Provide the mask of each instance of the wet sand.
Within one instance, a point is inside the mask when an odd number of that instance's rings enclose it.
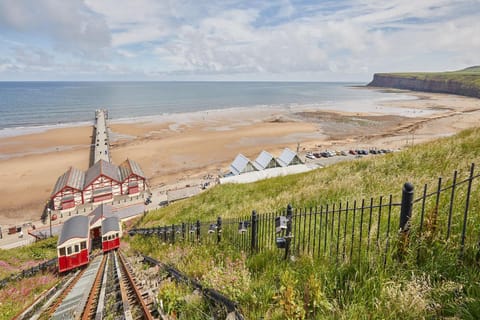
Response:
[[[140,163],[152,187],[163,185],[184,184],[207,175],[217,176],[227,171],[236,154],[241,153],[253,159],[264,149],[277,156],[285,146],[295,150],[299,145],[301,152],[330,149],[340,150],[354,148],[402,148],[413,143],[418,143],[453,134],[463,129],[476,126],[480,123],[480,99],[441,94],[409,93],[418,99],[385,101],[377,108],[408,108],[406,113],[390,115],[379,112],[341,112],[323,109],[273,108],[243,109],[201,112],[190,114],[160,116],[131,123],[112,120],[110,124],[113,141],[111,151],[113,162],[119,164],[128,157]],[[38,219],[58,177],[71,166],[84,170],[89,167],[90,138],[93,132],[91,126],[83,126],[49,130],[41,133],[12,137],[0,138],[0,189],[2,193],[0,201],[0,226],[11,225]]]

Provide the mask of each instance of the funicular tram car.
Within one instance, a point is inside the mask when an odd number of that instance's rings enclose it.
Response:
[[[68,271],[89,263],[90,242],[89,235],[89,219],[85,216],[74,216],[65,222],[58,240],[57,249],[59,272],[63,272]]]
[[[103,220],[101,228],[102,236],[102,249],[103,253],[119,248],[120,244],[120,236],[121,232],[120,223],[118,217],[108,217]]]

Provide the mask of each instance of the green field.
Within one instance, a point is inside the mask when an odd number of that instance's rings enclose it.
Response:
[[[470,245],[467,259],[458,260],[458,237],[447,240],[439,232],[431,210],[427,212],[426,227],[429,233],[425,242],[418,246],[412,242],[403,262],[392,260],[384,268],[366,259],[354,264],[347,261],[338,264],[300,254],[286,261],[278,250],[249,254],[236,249],[225,241],[220,246],[183,244],[165,245],[156,237],[134,237],[130,239],[131,248],[175,266],[206,285],[219,290],[240,304],[242,310],[248,319],[375,319],[435,319],[440,318],[463,319],[480,319],[480,270],[474,254],[480,249],[476,244],[480,231],[480,187],[478,181],[472,186],[473,196],[470,205],[471,214],[468,221]],[[412,147],[401,152],[351,161],[308,173],[272,179],[244,185],[221,185],[193,198],[175,203],[165,208],[147,214],[141,221],[140,227],[157,226],[195,220],[215,220],[217,216],[228,218],[247,216],[254,210],[261,213],[283,209],[288,202],[297,208],[393,194],[395,199],[399,199],[403,183],[410,180],[416,188],[416,195],[421,194],[423,185],[428,182],[433,190],[438,177],[444,177],[444,183],[451,182],[452,172],[458,170],[459,177],[467,177],[471,163],[480,163],[480,129],[465,130],[455,136]],[[192,318],[192,306],[187,303],[188,297],[178,294],[173,285],[169,283],[161,289],[161,298],[180,319],[203,319],[200,315]],[[461,226],[464,203],[456,206],[451,226]],[[466,191],[459,188],[455,197],[461,198]],[[198,302],[194,308],[208,310],[206,306]],[[439,204],[448,207],[448,201],[443,199]],[[439,221],[446,222],[445,217],[439,216]]]

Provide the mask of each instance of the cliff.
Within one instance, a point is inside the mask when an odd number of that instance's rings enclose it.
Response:
[[[373,81],[368,84],[368,86],[385,87],[418,91],[455,94],[460,95],[480,98],[480,67],[472,67],[452,72],[426,73],[379,73],[374,75]]]

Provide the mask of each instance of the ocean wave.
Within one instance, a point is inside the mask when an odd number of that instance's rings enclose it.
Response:
[[[41,133],[50,130],[62,128],[76,127],[93,125],[93,120],[91,121],[87,121],[66,123],[62,123],[45,125],[31,126],[27,126],[9,127],[0,129],[0,138],[3,138],[17,136]]]

